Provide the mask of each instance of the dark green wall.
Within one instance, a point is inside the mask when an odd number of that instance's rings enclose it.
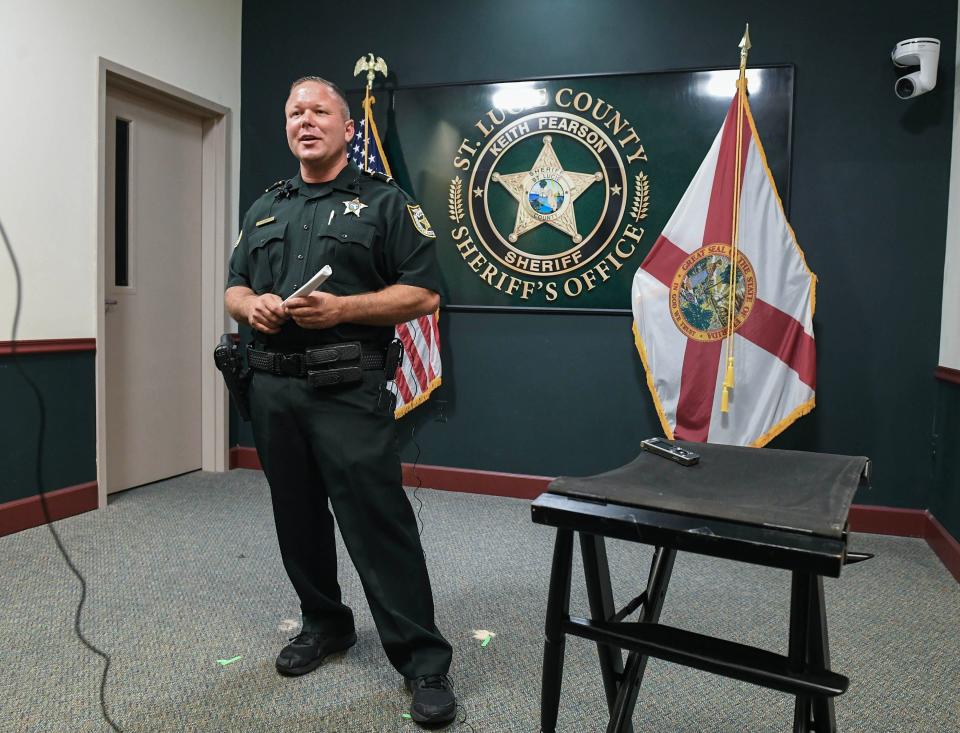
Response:
[[[45,425],[42,448],[42,489],[47,492],[96,480],[95,370],[94,351],[58,353],[17,355],[21,365],[39,389],[45,408]],[[0,404],[4,417],[0,424],[0,443],[3,459],[0,465],[0,504],[38,494],[37,469],[38,438],[40,434],[40,411],[36,396],[9,355],[0,355]]]
[[[938,386],[938,394],[935,436],[936,456],[933,475],[934,481],[929,510],[955,538],[960,538],[960,466],[958,462],[960,458],[960,384],[940,382]]]
[[[350,75],[356,58],[372,50],[387,60],[399,85],[736,65],[744,21],[751,22],[753,64],[793,63],[797,70],[790,218],[811,267],[820,277],[815,325],[819,357],[818,408],[776,441],[775,446],[871,456],[876,461],[875,485],[858,502],[927,508],[933,473],[931,430],[939,395],[932,373],[937,362],[952,124],[956,2],[797,3],[680,1],[519,3],[496,0],[469,4],[364,2],[369,20],[348,22],[347,5],[246,0],[243,21],[241,151],[241,210],[270,183],[297,170],[284,141],[281,111],[290,80],[305,73],[319,73],[351,89],[358,85]],[[660,432],[631,339],[629,317],[443,313],[444,385],[432,401],[401,422],[407,460],[417,455],[407,436],[416,422],[422,463],[547,475],[594,472],[620,465],[636,454],[639,439]],[[939,36],[943,44],[938,88],[909,104],[895,99],[890,51],[898,40],[921,35]],[[443,399],[446,423],[433,420]],[[943,450],[959,459],[955,440]],[[234,434],[249,446],[246,428]]]

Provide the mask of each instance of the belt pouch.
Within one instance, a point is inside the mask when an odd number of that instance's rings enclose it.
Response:
[[[307,349],[305,353],[305,362],[308,368],[334,364],[338,362],[359,362],[362,351],[360,342],[347,342],[343,343]]]
[[[318,370],[310,370],[307,374],[307,381],[310,386],[317,389],[343,384],[358,382],[362,380],[362,369],[358,366],[350,366],[341,368],[330,368]]]

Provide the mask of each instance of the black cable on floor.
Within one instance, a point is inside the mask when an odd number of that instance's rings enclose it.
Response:
[[[457,712],[462,713],[462,717],[458,720],[456,720],[458,727],[464,725],[469,728],[472,733],[476,733],[476,731],[470,722],[467,721],[466,711],[462,705],[457,701]]]
[[[422,481],[416,471],[417,466],[421,455],[421,448],[415,438],[416,426],[414,423],[411,432],[411,440],[417,449],[417,453],[412,466],[412,472],[417,481],[417,485],[413,491],[413,496],[419,504],[416,515],[418,526],[418,533],[422,540],[424,525],[420,515],[424,505],[417,492],[422,488]],[[426,556],[424,550],[424,558]]]
[[[81,616],[87,593],[87,587],[85,579],[72,560],[52,522],[43,485],[42,470],[43,444],[46,426],[46,407],[40,390],[20,363],[16,348],[16,338],[22,302],[22,281],[18,263],[11,244],[1,221],[0,232],[12,264],[16,283],[15,310],[11,338],[11,355],[14,366],[29,386],[38,406],[40,420],[37,447],[35,480],[46,525],[67,565],[80,582],[81,594],[74,616],[74,631],[77,637],[86,648],[103,659],[105,663],[100,686],[100,704],[103,717],[113,730],[122,733],[122,729],[112,720],[107,709],[105,694],[106,683],[111,661],[110,656],[95,646],[84,637],[80,627]]]
[[[424,505],[422,501],[417,494],[418,490],[422,487],[422,481],[416,471],[417,466],[421,455],[421,448],[415,438],[416,424],[411,429],[411,440],[417,449],[417,453],[412,466],[413,474],[417,481],[417,485],[414,489],[413,494],[419,505],[417,511],[417,518],[421,539],[423,532],[423,524],[420,513]],[[457,701],[457,712],[462,714],[459,720],[454,719],[458,727],[465,725],[472,733],[476,733],[476,731],[471,723],[467,721],[466,709]],[[426,557],[425,550],[424,557]]]

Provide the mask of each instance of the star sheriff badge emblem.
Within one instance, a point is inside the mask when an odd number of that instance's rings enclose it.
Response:
[[[603,179],[602,173],[575,173],[564,170],[553,149],[551,136],[546,134],[543,138],[543,147],[531,170],[512,174],[493,173],[492,179],[503,186],[519,204],[514,229],[508,236],[509,242],[516,242],[520,236],[544,223],[548,224],[570,236],[574,244],[583,240],[577,229],[573,202],[593,183]]]
[[[359,218],[360,212],[363,208],[367,208],[366,204],[360,202],[359,198],[352,199],[354,200],[344,202],[345,210],[344,214],[353,214]]]
[[[638,169],[629,170],[629,165],[648,158],[639,136],[622,113],[608,105],[606,114],[584,102],[594,100],[590,94],[565,87],[555,94],[555,107],[590,112],[586,116],[550,108],[524,113],[492,109],[472,127],[484,135],[479,141],[470,137],[456,149],[452,166],[461,172],[451,179],[448,200],[449,219],[458,226],[448,231],[463,261],[492,291],[488,303],[537,304],[570,304],[580,296],[606,286],[611,295],[621,291],[627,259],[639,259],[643,251],[637,247],[645,231],[638,223],[649,215],[649,185],[647,175]],[[594,304],[607,303],[603,294],[584,298]]]

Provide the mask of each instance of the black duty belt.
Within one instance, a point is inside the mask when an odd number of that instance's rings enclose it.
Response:
[[[307,377],[311,386],[318,387],[330,386],[360,381],[364,370],[381,370],[385,368],[386,355],[384,350],[365,350],[359,342],[347,342],[308,349],[303,352],[284,353],[257,349],[249,345],[247,352],[249,366],[253,369],[279,375],[295,377]]]

